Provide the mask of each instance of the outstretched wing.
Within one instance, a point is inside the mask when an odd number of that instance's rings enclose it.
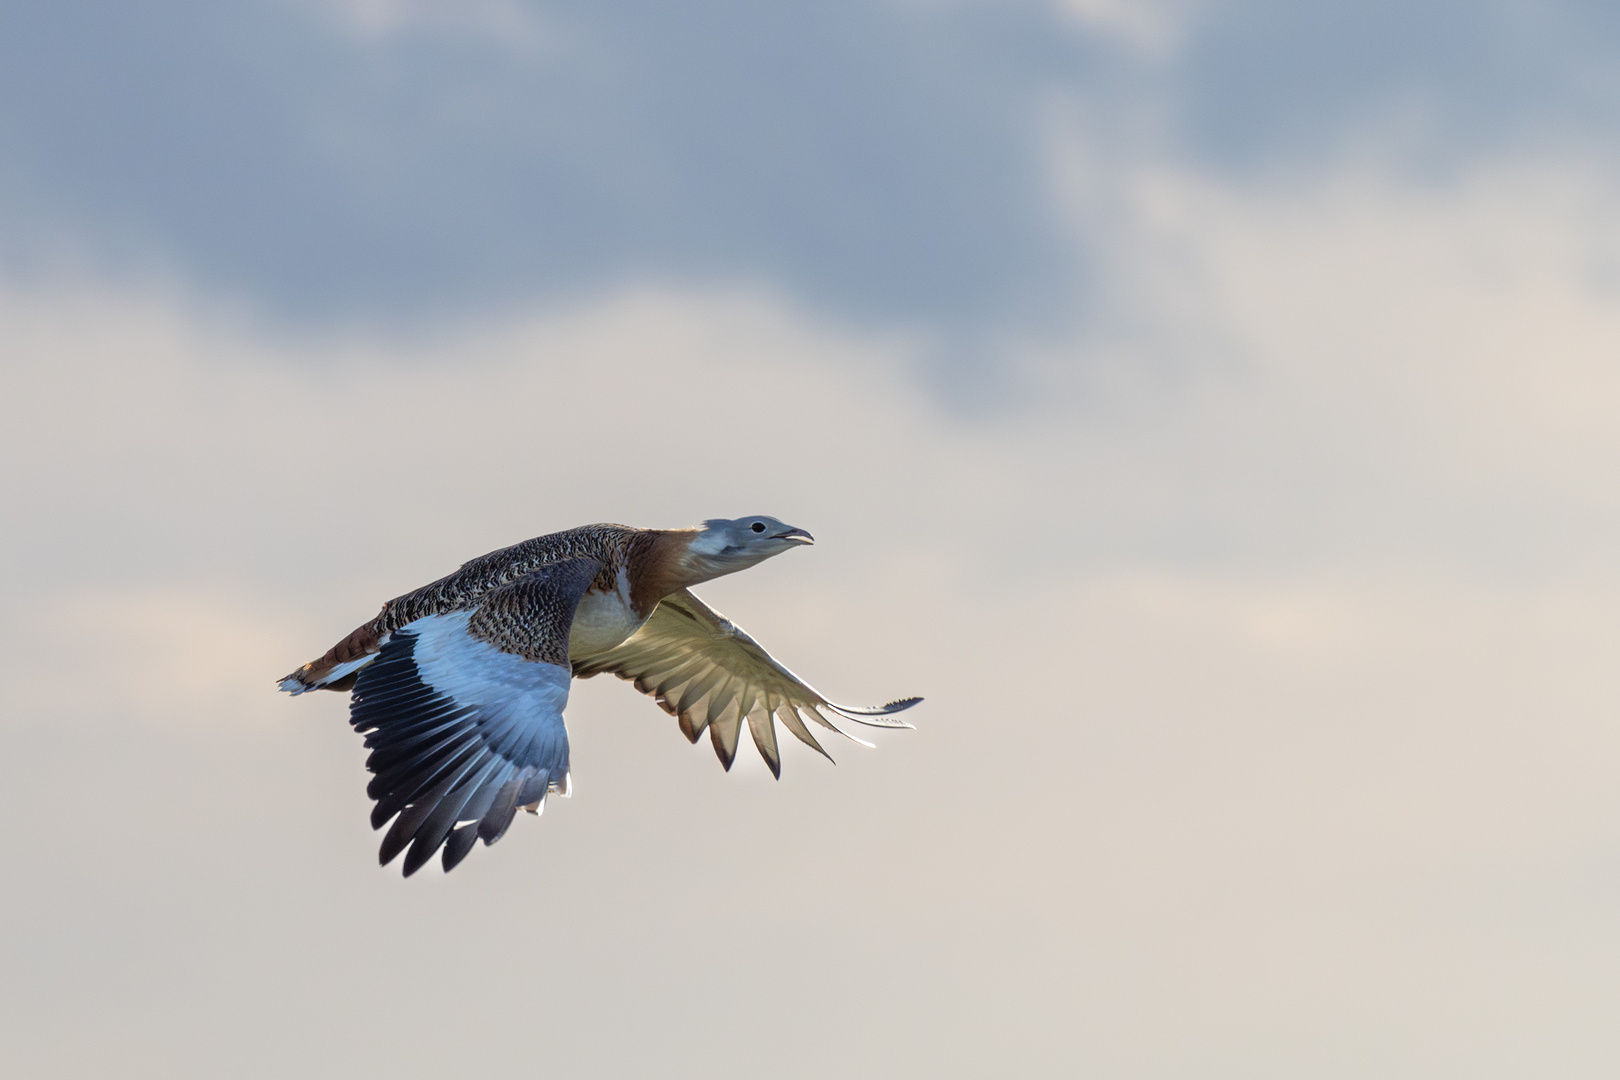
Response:
[[[610,672],[633,683],[678,719],[682,731],[694,744],[706,728],[723,767],[731,768],[744,719],[758,749],[775,776],[780,776],[780,761],[772,717],[779,719],[798,739],[827,756],[806,725],[806,719],[853,739],[818,710],[824,709],[857,722],[877,727],[910,728],[893,715],[919,702],[921,698],[902,699],[881,707],[855,708],[833,704],[768,654],[744,631],[683,589],[664,598],[644,625],[626,641],[612,649],[573,664],[576,678]]]
[[[384,866],[409,845],[402,869],[409,877],[442,847],[444,870],[454,869],[481,837],[488,846],[503,836],[519,806],[538,811],[549,790],[569,791],[569,750],[563,715],[569,692],[568,633],[577,603],[601,567],[595,559],[557,562],[481,596],[477,608],[422,617],[391,633],[374,660],[359,672],[351,701],[351,725],[366,736],[374,829],[394,819],[378,853]]]

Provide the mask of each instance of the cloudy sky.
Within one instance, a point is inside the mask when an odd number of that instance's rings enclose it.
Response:
[[[0,726],[0,806],[15,826],[0,902],[0,1067],[26,1077],[423,1077],[564,1072],[577,1076],[1276,1078],[1611,1077],[1620,1067],[1620,690],[1613,679],[1620,638],[1620,15],[1599,3],[844,0],[776,4],[366,0],[15,2],[0,7]],[[592,520],[665,527],[754,512],[810,528],[819,543],[698,591],[835,699],[864,702],[922,693],[914,731],[787,756],[779,783],[744,749],[730,775],[627,684],[577,682],[569,714],[576,792],[447,876],[377,869],[360,746],[338,695],[286,699],[273,684],[395,596],[493,547]]]

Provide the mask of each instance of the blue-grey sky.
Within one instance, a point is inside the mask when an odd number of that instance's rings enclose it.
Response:
[[[227,5],[166,1],[151,4],[13,3],[0,14],[0,223],[10,272],[27,275],[68,248],[114,274],[161,270],[296,323],[445,315],[576,298],[637,281],[764,281],[837,318],[931,329],[949,340],[1068,318],[1094,264],[1085,241],[1063,232],[1045,166],[1049,102],[1079,102],[1097,152],[1122,162],[1150,158],[1235,174],[1309,172],[1370,140],[1411,167],[1443,170],[1526,143],[1607,157],[1620,103],[1620,20],[1602,4],[1425,1],[1363,4],[1213,3],[1165,9],[1159,46],[1047,3],[521,3],[470,5],[263,0]]]

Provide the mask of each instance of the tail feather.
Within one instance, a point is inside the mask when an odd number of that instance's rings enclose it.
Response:
[[[296,695],[317,688],[303,680],[303,669],[299,670],[279,680],[278,687],[281,691]]]
[[[351,689],[360,670],[375,660],[379,650],[389,640],[390,634],[365,633],[371,628],[361,627],[320,659],[307,664],[280,680],[278,686],[283,691],[295,695],[318,689],[345,691]]]

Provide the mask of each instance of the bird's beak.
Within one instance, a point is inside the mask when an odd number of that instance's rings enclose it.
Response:
[[[791,528],[772,536],[773,539],[786,540],[797,543],[808,545],[815,543],[813,536],[805,530],[797,528]]]

